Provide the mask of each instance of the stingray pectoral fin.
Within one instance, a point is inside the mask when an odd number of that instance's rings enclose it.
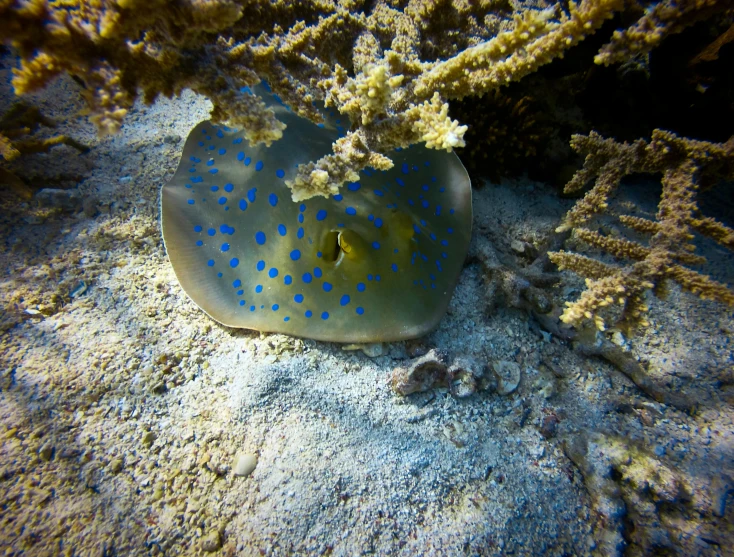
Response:
[[[455,155],[418,146],[389,153],[396,167],[384,173],[365,168],[358,182],[347,184],[340,195],[293,203],[285,181],[294,178],[297,166],[327,154],[338,134],[333,129],[320,128],[284,109],[278,116],[288,126],[282,139],[269,146],[248,147],[241,132],[205,121],[193,129],[184,147],[182,160],[171,181],[162,188],[162,231],[170,260],[183,289],[206,313],[225,325],[340,342],[390,341],[417,337],[433,329],[445,313],[466,256],[471,232],[471,190],[467,173]]]

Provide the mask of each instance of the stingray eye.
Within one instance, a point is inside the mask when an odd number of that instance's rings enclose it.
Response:
[[[333,122],[321,128],[274,103],[277,116],[287,127],[282,138],[268,146],[248,146],[240,131],[204,121],[192,131],[184,147],[183,158],[172,180],[162,189],[162,227],[166,248],[175,273],[186,293],[213,318],[226,325],[341,342],[389,341],[420,336],[435,326],[446,309],[467,252],[471,228],[471,194],[468,176],[455,154],[415,146],[388,154],[396,165],[388,172],[363,169],[358,181],[342,185],[339,195],[293,203],[286,182],[294,177],[298,166],[328,154],[339,135]]]

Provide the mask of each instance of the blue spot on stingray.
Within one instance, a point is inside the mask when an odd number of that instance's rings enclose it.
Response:
[[[416,235],[420,234],[421,232],[420,228],[417,225],[413,224],[413,228]]]
[[[222,205],[226,204],[227,200],[227,198],[223,196],[219,198],[218,201],[219,204]]]
[[[347,207],[346,212],[347,215],[353,216],[357,214],[357,210],[352,207]]]
[[[215,236],[216,232],[217,231],[213,228],[210,228],[207,230],[207,234],[210,236]]]
[[[337,194],[333,196],[333,199],[336,201],[341,201],[343,200],[343,196],[341,194]]]
[[[286,285],[290,285],[292,282],[292,278],[290,275],[286,275],[284,278],[284,284]]]
[[[356,312],[359,316],[360,315],[364,314],[364,309],[362,307],[358,307],[356,308]]]
[[[358,182],[351,182],[353,183],[349,183],[348,186],[347,186],[350,191],[357,191],[361,188],[361,184]]]
[[[195,204],[195,200],[194,199],[190,199],[186,202],[191,205]]]
[[[403,174],[408,174],[409,172],[409,166],[407,163],[403,163],[401,169]]]
[[[213,185],[212,187],[211,185],[210,191],[215,192],[219,190],[219,187],[215,185]]]
[[[373,279],[373,275],[372,274],[368,274],[367,276],[367,280],[370,281],[374,280]]]
[[[421,203],[422,207],[424,208],[428,208],[429,206],[429,202],[427,200],[423,200]]]
[[[228,183],[224,185],[224,190],[229,193],[230,192],[232,192],[234,188],[233,184],[229,183]]]
[[[402,187],[406,186],[405,185],[405,183],[401,178],[397,178],[395,179],[396,183]]]
[[[321,269],[319,267],[315,267],[313,273],[316,278],[321,278],[323,274]]]
[[[242,198],[239,202],[239,206],[240,210],[244,211],[246,210],[248,206],[247,202],[243,199]]]
[[[256,194],[257,188],[251,188],[247,193],[247,197],[250,202],[251,203],[255,202],[256,198]]]
[[[453,228],[449,227],[447,230],[447,231],[449,234],[453,234],[454,230]]]
[[[381,276],[378,274],[376,276],[375,274],[375,279],[378,283],[381,279]]]
[[[383,224],[383,222],[381,218],[376,218],[374,221],[374,226],[378,228],[381,228]]]
[[[380,247],[380,243],[376,241],[372,243],[372,247],[375,249],[379,249]]]
[[[197,246],[201,246],[203,245],[203,241],[199,240],[196,243]]]
[[[244,161],[244,165],[247,166],[249,166],[251,162],[251,158],[250,157],[246,157]]]
[[[246,302],[245,300],[240,300],[239,303],[240,306],[244,306]]]
[[[190,181],[193,183],[199,183],[203,182],[203,177],[199,176],[194,177],[190,178]]]
[[[300,260],[301,254],[300,250],[296,249],[290,252],[290,258],[294,261]]]
[[[278,275],[278,269],[276,268],[271,268],[268,273],[270,278],[276,278]]]
[[[235,268],[239,265],[239,259],[237,258],[232,258],[229,263],[230,265],[230,267]]]
[[[302,279],[304,283],[311,283],[313,279],[312,275],[308,272],[307,272],[303,274]]]
[[[277,169],[276,172],[276,176],[281,179],[284,178],[285,174],[285,172],[281,169]]]
[[[331,291],[333,287],[334,286],[327,282],[324,282],[322,286],[322,287],[325,292],[329,292]]]
[[[237,291],[237,295],[240,296],[244,294],[244,290],[241,289]]]
[[[265,268],[266,264],[264,260],[260,260],[259,262],[258,260],[256,267],[258,271],[263,271]]]
[[[365,291],[366,287],[365,283],[359,282],[356,287],[359,292],[361,292]]]
[[[313,314],[311,310],[307,310],[304,315],[305,315],[306,318],[310,318]]]
[[[383,197],[384,195],[384,194],[381,190],[375,189],[374,192],[374,194],[380,197]]]
[[[375,215],[371,214],[368,217],[368,221],[372,222],[374,220],[374,216]]]
[[[233,287],[235,288],[239,288],[241,285],[242,284],[240,279],[235,279],[237,280],[233,281]]]
[[[206,164],[207,166],[211,166],[214,165],[215,161],[213,159],[209,159],[211,160],[208,160]]]
[[[342,296],[340,300],[340,305],[342,306],[346,306],[350,301],[350,296],[346,294]]]
[[[391,266],[391,269],[394,271],[392,272],[396,272],[398,271],[398,267],[394,262]]]
[[[441,245],[446,246],[448,246],[448,241],[444,239],[444,240],[441,241]]]
[[[264,165],[262,161],[257,161],[255,168],[256,171],[261,171]]]
[[[261,293],[263,289],[263,286],[261,285],[256,285],[255,290],[256,293]]]
[[[236,157],[239,162],[243,161],[245,156],[244,152],[240,151],[239,153],[238,151],[237,157]]]
[[[271,193],[268,198],[269,202],[272,207],[276,207],[278,202],[278,197],[275,193]]]
[[[226,150],[225,148],[221,148],[218,150],[218,154],[221,155],[222,155],[226,154]]]
[[[441,193],[444,193],[445,192],[445,188],[443,187],[439,189],[440,194]]]
[[[327,216],[327,211],[322,209],[317,212],[316,219],[318,221],[323,221]]]
[[[279,224],[277,228],[278,232],[280,236],[285,236],[287,232],[286,227],[285,225],[281,224]]]
[[[272,307],[273,312],[274,311],[277,311],[279,309],[279,305],[278,304],[274,304]]]
[[[317,252],[317,257],[320,258],[322,257],[322,252],[320,251]]]
[[[429,186],[427,185],[423,185],[421,188],[422,190],[427,192],[429,190]]]
[[[255,239],[257,244],[260,245],[264,245],[266,242],[266,236],[263,231],[258,231],[255,235]]]
[[[214,260],[210,259],[211,260],[208,260],[207,264],[209,267],[213,267],[215,263]]]
[[[304,296],[303,295],[299,293],[294,296],[294,301],[299,304],[303,302],[304,298]]]
[[[229,251],[230,247],[230,245],[229,243],[226,243],[222,244],[221,248],[220,248],[222,252],[224,252]]]
[[[251,312],[254,312],[256,308],[255,307],[253,304],[252,306],[249,307],[251,308],[249,308]]]
[[[297,232],[297,236],[300,240],[301,239],[304,237],[304,229],[301,227],[299,227]]]
[[[207,171],[211,174],[216,174],[218,173],[218,169],[214,168]]]
[[[299,207],[299,211],[301,212],[305,212],[306,208],[306,205],[302,203]]]
[[[321,318],[324,320],[328,320],[329,318],[329,313],[325,311],[323,313],[322,311]]]
[[[430,240],[436,241],[437,238],[435,234],[434,233],[430,233],[429,236],[432,239]]]
[[[284,319],[284,322],[288,322],[290,319],[289,315],[288,317],[287,315]]]

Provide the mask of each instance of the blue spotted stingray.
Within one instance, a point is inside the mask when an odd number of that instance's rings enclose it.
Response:
[[[333,141],[345,132],[333,114],[326,124],[316,125],[276,105],[277,117],[287,125],[283,138],[269,146],[248,146],[240,131],[205,121],[196,126],[187,139],[180,164],[173,178],[162,189],[162,228],[166,248],[177,277],[185,292],[211,317],[225,325],[337,342],[389,341],[419,337],[434,328],[445,313],[466,255],[471,233],[471,190],[468,176],[457,155],[416,146],[388,154],[396,164],[390,171],[363,170],[358,181],[342,187],[342,193],[329,198],[318,197],[299,203],[292,202],[286,180],[295,178],[297,166],[330,153]]]

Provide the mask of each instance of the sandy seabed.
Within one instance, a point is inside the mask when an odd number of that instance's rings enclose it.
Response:
[[[28,99],[59,124],[53,133],[66,133],[92,147],[86,155],[64,146],[19,162],[18,175],[31,176],[33,185],[75,186],[82,201],[71,211],[2,193],[0,301],[0,548],[4,555],[126,555],[215,553],[230,555],[583,555],[593,554],[730,555],[734,542],[734,382],[731,310],[674,290],[664,303],[651,298],[651,329],[624,344],[660,384],[695,400],[694,411],[654,402],[608,362],[579,355],[568,344],[541,331],[524,311],[508,308],[487,292],[480,263],[469,258],[448,311],[437,330],[417,342],[384,344],[378,357],[341,349],[341,345],[224,328],[202,313],[181,289],[166,256],[160,232],[159,189],[175,172],[187,133],[208,115],[209,102],[190,93],[131,111],[120,134],[100,140],[80,113],[78,84],[64,78],[46,91]],[[512,256],[512,240],[540,245],[574,201],[561,199],[550,185],[518,180],[474,190],[474,232],[490,239],[498,253]],[[450,357],[472,357],[488,366],[501,361],[517,363],[523,373],[519,388],[506,396],[487,389],[462,399],[441,388],[403,398],[391,390],[390,373],[423,348],[438,348]],[[734,283],[734,270],[724,251],[708,245],[705,252],[719,281]],[[579,278],[565,273],[557,291],[574,300],[584,286]],[[656,188],[642,185],[630,200],[654,212]],[[248,477],[234,474],[235,463],[241,455],[257,455],[257,467]],[[0,69],[0,112],[11,103],[8,66]]]

